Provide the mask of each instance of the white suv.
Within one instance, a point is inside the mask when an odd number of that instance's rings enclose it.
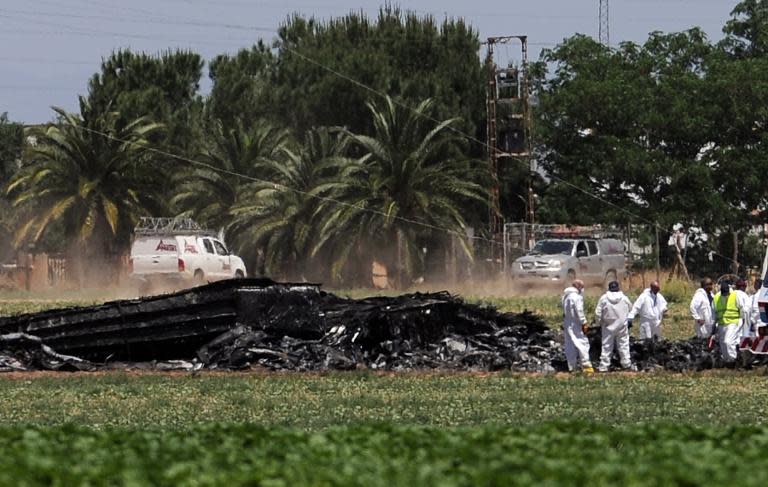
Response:
[[[131,248],[130,261],[130,275],[132,279],[145,283],[161,281],[167,283],[196,284],[225,279],[246,277],[246,268],[241,258],[230,253],[221,241],[211,236],[189,234],[159,235],[136,235]]]

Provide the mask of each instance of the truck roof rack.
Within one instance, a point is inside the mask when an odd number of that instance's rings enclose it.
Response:
[[[141,217],[134,230],[134,235],[139,236],[173,235],[182,234],[193,235],[216,236],[215,232],[201,227],[195,221],[190,218],[174,217]]]

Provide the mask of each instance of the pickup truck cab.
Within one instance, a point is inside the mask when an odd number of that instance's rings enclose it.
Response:
[[[559,282],[566,284],[575,279],[580,279],[590,284],[600,284],[624,278],[626,274],[626,263],[624,245],[619,239],[595,239],[579,238],[561,239],[539,240],[528,254],[513,261],[511,269],[512,279],[519,283],[533,284],[551,282]]]
[[[246,277],[246,268],[241,258],[230,253],[222,241],[212,236],[204,235],[181,234],[177,235],[135,235],[130,254],[130,275],[132,279],[145,282],[163,281],[167,283],[196,284],[226,279]]]

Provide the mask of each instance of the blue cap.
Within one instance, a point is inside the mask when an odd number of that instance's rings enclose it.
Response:
[[[616,281],[611,281],[608,286],[608,290],[611,292],[618,292],[620,288],[620,286],[618,282]]]
[[[726,295],[730,293],[730,286],[728,282],[722,282],[720,286],[720,290],[721,294]]]

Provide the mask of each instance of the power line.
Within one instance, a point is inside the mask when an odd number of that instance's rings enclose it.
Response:
[[[47,58],[30,58],[10,57],[0,56],[0,61],[19,63],[29,63],[52,64],[79,65],[91,65],[98,64],[98,61],[81,61]]]
[[[639,221],[644,222],[658,230],[664,230],[659,224],[634,213],[594,193],[555,175],[549,174],[550,178],[615,209]],[[300,57],[306,61],[319,67],[363,89],[382,97],[388,96],[387,94],[354,79],[349,76],[306,56],[291,48],[286,46],[281,46],[286,50]],[[487,150],[494,150],[487,143],[452,126],[445,127],[468,140],[478,143]],[[403,108],[419,115],[437,124],[441,123],[438,119],[426,114],[417,112],[414,108],[398,100],[391,100],[397,105]],[[738,262],[720,254],[714,253],[714,254],[737,264],[742,265]],[[485,241],[497,243],[495,240],[483,239]],[[523,159],[513,158],[519,162],[524,163]]]
[[[157,18],[157,12],[145,9],[134,7],[130,7],[122,5],[106,5],[96,0],[79,0],[82,2],[92,7],[88,8],[96,8],[109,13],[114,13],[115,10],[120,10],[126,12],[132,12],[150,16],[153,18]],[[72,5],[71,0],[67,0],[66,4],[57,3],[50,0],[42,0],[43,2],[56,5],[60,7],[69,8],[69,9],[73,8],[79,11],[81,6],[76,5]]]
[[[62,17],[67,18],[91,20],[104,20],[116,22],[169,25],[190,26],[208,28],[222,28],[234,30],[257,31],[275,33],[278,29],[255,26],[250,26],[239,24],[206,22],[189,20],[182,21],[170,19],[164,20],[154,18],[136,19],[103,15],[88,15],[78,14],[37,12],[31,11],[0,8],[0,12],[38,17],[42,16],[56,18]]]
[[[263,179],[219,167],[157,148],[141,146],[145,150],[209,169],[213,171],[251,181],[270,185],[312,198],[346,207],[408,223],[474,240],[478,240],[502,246],[502,243],[479,236],[470,236],[464,233],[448,228],[400,216],[393,216],[385,212],[342,201],[337,199],[319,195],[287,186],[277,182]],[[101,131],[78,125],[78,129],[86,131],[120,143],[136,144],[135,143]]]
[[[282,48],[310,63],[315,65],[363,89],[382,97],[388,96],[387,94],[380,91],[354,79],[349,76],[306,56],[291,48],[283,45]],[[626,209],[586,190],[555,175],[548,175],[553,179],[558,181],[576,190],[610,206],[629,216],[653,225],[653,222],[633,213]],[[448,126],[448,129],[468,140],[478,143],[487,150],[495,150],[485,142],[479,139],[474,136],[454,127]],[[398,100],[393,100],[393,103],[407,110],[418,113],[414,108]],[[423,113],[419,115],[439,125],[442,122],[431,116]],[[521,162],[523,161],[517,158],[512,158]]]
[[[151,151],[193,164],[200,165],[209,169],[253,181],[276,185],[309,196],[318,198],[345,206],[375,213],[381,216],[388,216],[386,213],[364,208],[331,198],[323,197],[265,180],[228,170],[158,149],[149,148]],[[301,58],[357,86],[385,98],[388,95],[310,58],[287,46],[283,46],[284,49]],[[653,222],[633,213],[628,210],[559,177],[550,175],[550,177],[576,190],[608,205],[634,218],[652,225],[658,225]],[[449,125],[446,128],[467,139],[479,143],[489,151],[491,149],[486,142]],[[412,107],[397,100],[392,100],[396,105],[419,115],[437,124],[442,123],[432,116],[418,112]],[[397,217],[396,218],[405,222],[421,225],[431,229],[447,231],[462,236],[467,236],[458,232],[418,221]],[[83,130],[92,132],[119,142],[128,142],[108,134],[88,128],[82,127]],[[496,244],[502,244],[495,240],[487,239],[483,237],[473,237],[477,239]]]
[[[177,43],[180,45],[207,45],[214,44],[222,46],[232,46],[233,43],[253,43],[255,39],[236,38],[232,38],[228,41],[221,39],[209,39],[203,38],[191,40],[185,40],[151,35],[129,34],[101,32],[95,31],[90,32],[82,31],[60,30],[51,30],[45,31],[41,30],[19,29],[5,29],[0,31],[0,36],[5,36],[8,34],[29,34],[40,35],[63,36],[68,36],[72,35],[90,38],[104,38],[102,37],[153,40],[159,40]],[[242,44],[237,45],[242,47]]]
[[[66,91],[71,92],[72,90],[66,87],[49,87],[29,85],[0,84],[0,89],[10,90],[31,91]]]
[[[266,184],[322,201],[327,202],[396,220],[409,224],[415,225],[472,240],[479,241],[498,246],[504,246],[503,242],[474,235],[470,235],[448,228],[400,216],[393,216],[388,213],[339,200],[334,198],[319,195],[284,185],[280,183],[255,177],[215,166],[201,161],[176,154],[160,149],[149,147],[143,147],[145,150],[214,171],[254,182]],[[117,142],[135,144],[132,142],[101,131],[82,126],[77,127],[87,132],[92,133]],[[712,250],[711,254],[742,266],[739,262]],[[662,230],[660,226],[656,223],[645,220],[654,228]],[[598,195],[591,196],[600,199]],[[434,118],[426,117],[430,120]]]
[[[362,83],[349,76],[319,62],[283,44],[281,48],[313,64],[330,73],[380,97],[386,97],[387,94]],[[626,209],[586,190],[555,175],[548,175],[553,179],[558,181],[567,186],[606,204],[623,213],[631,217],[651,224],[655,224],[653,222],[633,213]],[[479,139],[454,127],[448,126],[447,128],[457,134],[471,141],[478,143],[487,150],[494,150],[488,146],[486,142]],[[417,113],[414,108],[398,100],[393,100],[393,102],[402,108]],[[419,114],[436,124],[442,122],[426,114]]]

